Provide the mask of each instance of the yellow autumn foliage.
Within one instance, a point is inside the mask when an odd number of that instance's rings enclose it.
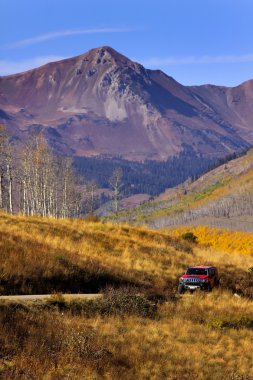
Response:
[[[253,255],[253,234],[251,233],[237,231],[233,231],[226,229],[217,228],[205,226],[200,226],[196,227],[180,227],[172,231],[170,235],[177,237],[181,236],[184,233],[190,231],[194,233],[197,236],[199,244],[211,247],[218,250],[231,253],[236,253],[249,255]]]

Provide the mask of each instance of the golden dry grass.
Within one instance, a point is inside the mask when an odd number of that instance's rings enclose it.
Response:
[[[212,294],[195,294],[173,301],[166,302],[160,306],[154,318],[146,318],[135,315],[98,315],[90,317],[76,314],[67,310],[62,311],[31,308],[31,310],[23,310],[15,306],[11,311],[2,305],[0,337],[1,343],[0,375],[2,379],[20,379],[22,373],[25,378],[44,379],[100,379],[117,380],[121,378],[125,380],[144,379],[196,379],[200,380],[253,379],[252,359],[253,333],[252,301],[234,297],[227,292],[217,291]]]
[[[66,301],[61,296],[45,303],[21,304],[6,302],[0,302],[0,379],[30,379],[49,380],[68,379],[149,380],[153,379],[244,380],[253,379],[252,353],[253,345],[253,330],[252,274],[248,271],[253,265],[252,255],[243,253],[239,248],[231,250],[222,245],[222,250],[204,240],[198,245],[186,243],[170,231],[154,231],[122,225],[89,222],[82,220],[62,220],[16,217],[0,214],[0,284],[2,293],[46,291],[96,291],[108,284],[120,286],[134,286],[136,292],[143,292],[147,297],[156,293],[167,295],[167,300],[145,314],[146,300],[141,299],[134,305],[129,298],[118,298],[115,292],[108,299],[89,302]],[[199,292],[181,297],[176,295],[177,279],[188,265],[217,264],[221,275],[222,287],[210,294]]]
[[[95,286],[93,279],[96,278],[101,287],[107,283],[123,283],[146,287],[166,287],[168,281],[177,278],[178,264],[182,271],[187,251],[191,249],[189,245],[176,238],[172,238],[163,233],[150,231],[145,229],[109,224],[86,222],[82,220],[60,220],[36,218],[14,217],[3,214],[0,218],[0,231],[1,236],[0,245],[1,252],[0,263],[0,278],[5,279],[10,283],[15,279],[16,288],[20,285],[19,292],[29,292],[29,283],[32,292],[37,291],[41,292],[46,290],[47,285],[63,291],[73,290],[76,282],[76,288],[81,287],[80,291],[85,291],[85,286],[90,291],[89,287]],[[68,283],[72,283],[72,289],[65,289]],[[61,281],[62,288],[58,287]]]

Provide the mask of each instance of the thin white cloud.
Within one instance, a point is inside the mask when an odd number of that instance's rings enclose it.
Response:
[[[88,28],[83,28],[81,29],[71,29],[52,32],[40,35],[25,39],[23,39],[7,45],[4,47],[11,48],[24,47],[46,41],[58,38],[60,38],[68,36],[81,35],[102,34],[131,32],[137,29],[129,28],[94,28],[86,29]]]
[[[142,60],[134,59],[134,61],[141,62],[145,67],[156,68],[160,68],[171,65],[188,65],[201,64],[234,63],[253,62],[253,54],[249,54],[245,55],[229,55],[219,56],[185,57],[178,58],[174,57],[160,58],[151,58],[146,60]],[[29,59],[21,61],[16,61],[0,60],[0,76],[8,75],[23,72],[40,66],[50,62],[60,61],[69,57],[63,56],[46,56],[36,57]]]
[[[144,66],[149,67],[162,67],[172,65],[183,65],[206,64],[216,64],[221,63],[219,64],[230,63],[236,63],[253,62],[253,54],[247,54],[245,55],[229,55],[207,56],[202,56],[196,57],[198,56],[176,57],[170,57],[162,58],[156,57],[144,60],[141,61]]]
[[[66,58],[67,57],[57,56],[44,56],[40,57],[37,57],[27,60],[16,62],[14,61],[0,60],[0,75],[5,76],[3,75],[8,75],[22,72],[38,67],[47,63],[50,62],[58,61]]]

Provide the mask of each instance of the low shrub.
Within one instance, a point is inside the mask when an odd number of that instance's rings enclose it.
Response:
[[[84,218],[85,222],[96,223],[100,222],[101,221],[99,217],[100,216],[94,215],[89,215]]]
[[[193,250],[191,244],[189,244],[190,242],[186,240],[182,240],[180,241],[179,239],[174,242],[173,242],[172,246],[178,251],[180,251],[186,253],[193,253]]]
[[[207,323],[209,324],[208,325],[213,328],[220,329],[230,328],[233,329],[239,329],[244,328],[249,329],[253,329],[253,318],[249,317],[241,316],[242,317],[232,318],[216,318]]]
[[[151,301],[147,299],[144,295],[138,294],[136,290],[128,287],[124,287],[122,288],[108,288],[105,292],[100,304],[101,310],[101,314],[108,315],[137,315],[137,316],[154,318],[156,316],[157,308],[156,303]]]
[[[54,306],[61,310],[65,308],[66,308],[66,301],[64,297],[61,293],[54,293],[56,294],[52,294],[49,299],[46,300],[46,305],[50,306]]]
[[[186,232],[181,235],[181,237],[182,239],[192,243],[197,243],[197,237],[194,233],[189,231],[190,232]]]

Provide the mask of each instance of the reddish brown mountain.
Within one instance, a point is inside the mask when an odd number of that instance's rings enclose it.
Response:
[[[209,157],[223,156],[233,151],[239,150],[253,144],[253,81],[248,81],[237,87],[232,88],[207,85],[188,87],[181,85],[172,78],[160,71],[147,70],[141,65],[130,60],[109,47],[100,47],[80,56],[48,64],[36,69],[10,76],[0,77],[0,117],[6,124],[13,135],[22,140],[34,131],[43,130],[51,145],[59,152],[81,156],[88,156],[105,154],[118,155],[131,160],[156,159],[163,160],[182,151],[194,151]]]

